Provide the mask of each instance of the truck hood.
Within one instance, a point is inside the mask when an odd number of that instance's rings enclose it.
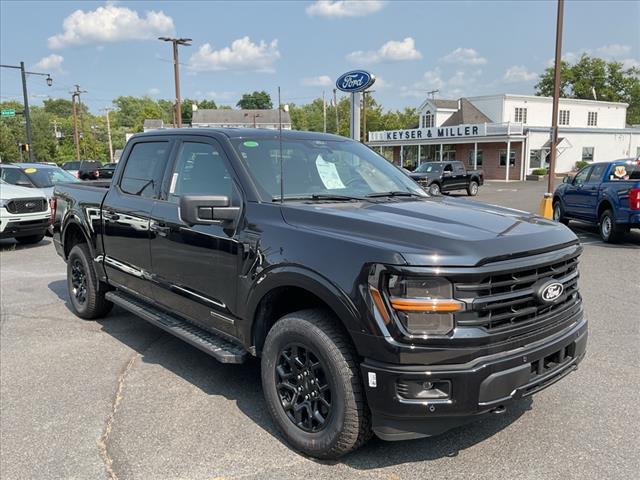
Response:
[[[4,200],[14,199],[29,198],[41,198],[46,196],[40,189],[34,188],[22,187],[6,183],[2,182],[4,183],[0,183],[0,197]]]
[[[282,209],[284,220],[293,226],[374,247],[388,250],[401,255],[409,265],[473,266],[495,260],[563,247],[569,244],[578,242],[577,238],[567,227],[530,213],[482,203],[470,200],[442,197],[432,197],[423,199],[408,200],[402,199],[377,203],[360,202],[344,203],[285,204]]]

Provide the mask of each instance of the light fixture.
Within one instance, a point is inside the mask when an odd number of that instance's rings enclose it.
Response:
[[[49,87],[51,87],[53,83],[53,80],[51,76],[49,75],[47,75],[46,82]]]

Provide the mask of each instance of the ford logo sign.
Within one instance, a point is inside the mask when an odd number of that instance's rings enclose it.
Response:
[[[27,202],[26,204],[25,202],[25,207],[29,209],[31,209],[36,207],[36,203],[32,202]]]
[[[375,83],[375,76],[368,72],[363,70],[354,70],[356,71],[351,71],[344,74],[339,77],[336,82],[336,87],[342,91],[351,93],[363,91]]]
[[[549,282],[551,283],[546,283],[540,286],[537,292],[538,297],[542,303],[552,303],[556,301],[562,294],[564,290],[563,284],[559,282]]]

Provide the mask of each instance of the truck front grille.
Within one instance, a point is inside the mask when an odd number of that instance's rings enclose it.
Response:
[[[32,213],[43,212],[47,210],[47,203],[46,199],[42,198],[29,198],[25,199],[15,199],[10,201],[6,204],[6,208],[9,213],[16,214],[23,214]]]
[[[472,308],[455,316],[458,325],[481,327],[492,333],[496,333],[536,324],[547,324],[571,315],[580,308],[581,301],[577,283],[579,277],[578,266],[578,255],[553,263],[506,273],[498,272],[490,274],[476,281],[455,283],[456,298],[463,299]],[[537,287],[546,281],[556,281],[563,285],[563,292],[552,304],[543,303],[536,294]]]

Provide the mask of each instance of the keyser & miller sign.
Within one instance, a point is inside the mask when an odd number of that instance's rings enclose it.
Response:
[[[448,139],[462,137],[467,137],[486,136],[486,124],[468,124],[448,127],[438,127],[385,131],[369,132],[369,141],[387,141],[410,140]]]

